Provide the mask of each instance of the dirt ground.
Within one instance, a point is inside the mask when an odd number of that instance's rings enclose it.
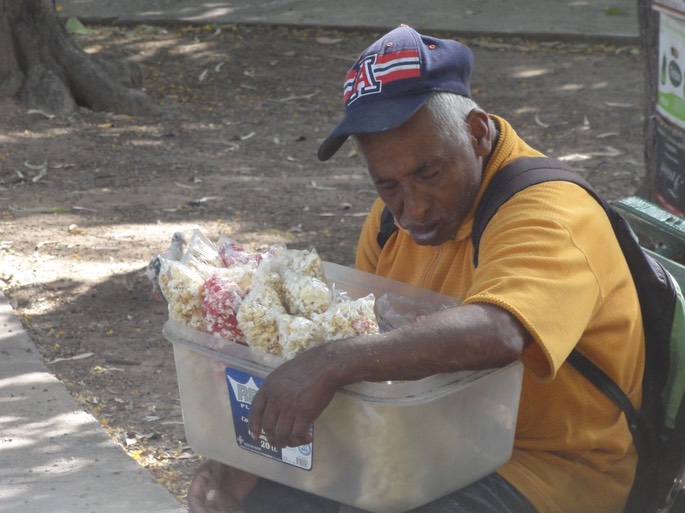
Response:
[[[141,63],[145,89],[165,111],[162,117],[144,118],[82,111],[63,119],[26,111],[12,101],[0,101],[0,285],[49,366],[81,405],[93,414],[125,449],[183,502],[189,479],[199,459],[185,440],[171,344],[161,334],[167,315],[166,304],[149,300],[150,284],[143,271],[150,258],[167,246],[173,231],[198,228],[215,241],[221,232],[255,249],[280,241],[294,248],[315,247],[324,260],[353,264],[356,234],[375,193],[352,146],[347,144],[330,163],[318,163],[315,154],[319,143],[340,117],[342,78],[357,54],[381,34],[256,26],[140,27],[91,27],[92,34],[75,36],[86,50]],[[505,116],[533,146],[574,164],[609,200],[637,192],[644,172],[642,128],[643,66],[638,48],[580,44],[483,39],[469,41],[477,58],[473,81],[474,98],[487,110]]]

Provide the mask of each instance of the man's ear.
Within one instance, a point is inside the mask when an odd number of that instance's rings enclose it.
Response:
[[[468,114],[466,119],[470,129],[473,144],[477,155],[481,157],[485,157],[491,153],[494,140],[494,133],[492,133],[491,126],[487,113],[480,109],[476,108]]]

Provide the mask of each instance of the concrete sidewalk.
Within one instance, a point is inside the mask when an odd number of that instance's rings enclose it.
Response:
[[[430,2],[419,2],[407,0],[378,1],[358,0],[336,1],[330,0],[121,0],[57,0],[63,8],[61,15],[77,17],[87,23],[159,23],[276,24],[341,28],[391,29],[404,22],[418,30],[454,32],[464,37],[478,35],[510,36],[517,35],[542,39],[572,40],[635,43],[639,36],[635,0],[434,0]]]
[[[0,462],[0,513],[119,513],[126,512],[165,513],[181,513],[187,511],[166,489],[152,479],[151,475],[114,443],[96,420],[79,406],[47,368],[33,343],[16,317],[6,297],[0,293]]]

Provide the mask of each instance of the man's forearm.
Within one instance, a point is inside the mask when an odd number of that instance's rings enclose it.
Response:
[[[386,333],[338,341],[327,345],[326,350],[332,364],[331,370],[339,386],[359,381],[408,380],[417,379],[439,373],[466,370],[476,370],[504,366],[518,359],[531,337],[511,314],[493,305],[475,304],[452,308],[426,317],[417,322]]]

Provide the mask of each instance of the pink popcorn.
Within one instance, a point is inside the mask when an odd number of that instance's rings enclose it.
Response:
[[[201,308],[207,332],[218,335],[222,338],[242,343],[244,336],[242,332],[238,327],[237,314],[244,296],[242,289],[234,282],[215,274],[204,282],[202,290],[202,301]]]
[[[256,268],[262,260],[262,255],[258,253],[253,253],[246,250],[243,246],[231,241],[226,241],[219,247],[219,254],[223,262],[226,267],[241,266],[247,266]]]

